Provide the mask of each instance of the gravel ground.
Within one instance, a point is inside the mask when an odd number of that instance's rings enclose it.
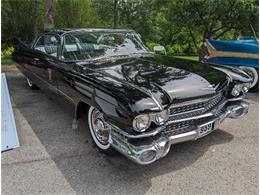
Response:
[[[246,117],[236,120],[228,119],[215,131],[209,135],[195,142],[188,142],[180,144],[174,146],[166,157],[148,166],[140,166],[133,163],[119,154],[112,156],[106,156],[98,152],[91,142],[89,135],[82,126],[77,130],[72,130],[71,126],[73,117],[72,110],[65,105],[52,100],[39,90],[30,90],[26,85],[24,77],[18,72],[8,72],[7,76],[10,92],[12,99],[21,147],[17,149],[2,154],[2,194],[45,194],[49,193],[72,194],[172,194],[258,194],[258,140],[259,112],[258,93],[249,93],[247,99],[251,104],[249,113]]]

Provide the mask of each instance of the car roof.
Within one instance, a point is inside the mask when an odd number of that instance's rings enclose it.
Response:
[[[66,28],[64,29],[56,29],[51,31],[47,31],[44,33],[56,33],[60,35],[61,37],[64,33],[65,34],[73,32],[83,31],[88,32],[112,32],[110,33],[115,32],[134,32],[134,30],[130,29],[114,29],[98,28]]]

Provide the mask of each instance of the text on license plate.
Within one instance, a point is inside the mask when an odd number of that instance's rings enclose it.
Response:
[[[206,135],[212,131],[214,130],[214,123],[212,123],[214,122],[210,123],[200,126],[199,133],[199,137]]]

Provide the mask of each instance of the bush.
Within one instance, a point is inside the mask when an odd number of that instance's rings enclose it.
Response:
[[[2,51],[1,52],[1,58],[6,58],[4,59],[8,58],[11,58],[12,53],[14,52],[14,48],[12,47],[8,47]]]

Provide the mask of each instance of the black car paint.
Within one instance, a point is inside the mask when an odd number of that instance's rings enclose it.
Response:
[[[53,95],[63,97],[74,104],[75,110],[75,116],[77,119],[78,107],[82,102],[100,109],[104,114],[107,119],[125,131],[133,133],[132,124],[134,117],[140,114],[159,111],[168,108],[171,104],[214,94],[221,90],[222,84],[227,82],[227,74],[208,65],[197,62],[195,62],[151,54],[142,56],[114,57],[105,60],[85,62],[65,62],[59,59],[20,44],[20,46],[16,46],[13,56],[13,60],[17,62],[17,67],[41,89]],[[62,34],[56,34],[56,36],[61,37],[59,43],[62,44]],[[240,75],[240,77],[247,78],[247,75]],[[51,71],[51,79],[48,71]],[[58,50],[60,54],[61,45]]]

